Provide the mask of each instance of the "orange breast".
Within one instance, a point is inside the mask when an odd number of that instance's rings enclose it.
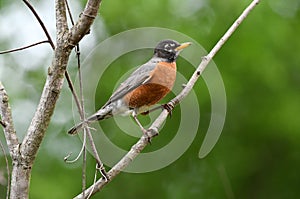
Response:
[[[151,72],[151,79],[146,83],[138,87],[126,95],[124,100],[128,103],[129,107],[134,108],[147,107],[155,104],[168,94],[171,90],[174,84],[176,77],[176,64],[175,62],[171,63],[163,62],[159,64],[158,64],[156,68]]]

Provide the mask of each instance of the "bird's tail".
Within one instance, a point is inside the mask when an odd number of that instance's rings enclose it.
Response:
[[[113,107],[109,105],[106,106],[102,108],[94,114],[85,120],[86,121],[81,122],[74,126],[70,129],[69,128],[68,134],[72,134],[73,135],[77,133],[80,129],[82,129],[85,124],[88,124],[97,121],[109,118],[113,116],[112,113],[112,109]]]
[[[68,130],[68,134],[72,134],[73,135],[77,133],[79,129],[80,130],[83,126],[84,122],[80,122],[80,123],[74,126],[70,129]]]

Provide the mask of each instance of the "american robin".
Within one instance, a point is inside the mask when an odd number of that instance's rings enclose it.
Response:
[[[187,47],[192,43],[188,42],[181,44],[173,40],[163,40],[157,44],[154,50],[154,55],[149,61],[142,65],[129,76],[116,90],[111,96],[104,106],[101,108],[94,114],[86,119],[86,121],[82,122],[71,128],[68,132],[70,134],[74,134],[86,124],[97,121],[109,118],[115,115],[121,115],[126,116],[131,114],[144,133],[146,133],[146,131],[137,119],[137,115],[141,113],[148,113],[150,107],[158,102],[170,92],[174,84],[176,77],[176,60],[181,50]]]

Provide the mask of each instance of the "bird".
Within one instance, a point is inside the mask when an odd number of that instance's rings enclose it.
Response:
[[[110,118],[116,115],[127,116],[131,115],[142,130],[145,135],[147,132],[140,123],[137,117],[138,113],[144,115],[157,108],[149,109],[163,98],[172,90],[176,77],[176,60],[183,49],[191,45],[191,42],[180,43],[174,40],[166,39],[159,42],[154,49],[154,54],[150,60],[140,66],[123,82],[119,86],[112,94],[106,103],[95,113],[83,121],[69,129],[68,134],[75,134],[86,125],[98,121]]]

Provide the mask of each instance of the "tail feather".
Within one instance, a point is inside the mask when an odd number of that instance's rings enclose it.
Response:
[[[74,126],[70,129],[68,130],[68,134],[69,134],[73,135],[77,133],[77,131],[81,129],[83,126],[83,122],[80,122],[80,123]]]
[[[85,122],[81,122],[78,124],[74,126],[70,129],[68,130],[68,134],[74,135],[75,134],[81,129],[82,129],[84,124],[88,124],[93,122],[105,119],[112,117],[112,107],[108,106],[102,108],[94,114],[88,118],[87,118]]]

